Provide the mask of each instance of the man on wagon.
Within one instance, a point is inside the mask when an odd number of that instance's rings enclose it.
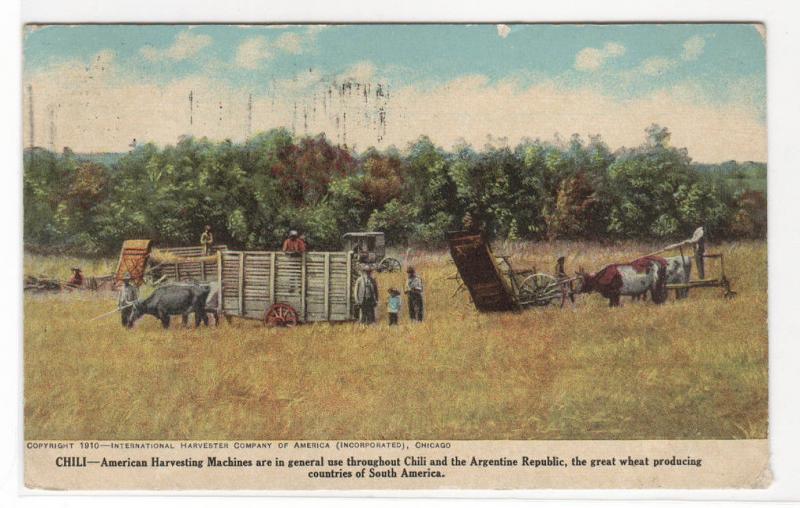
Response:
[[[304,240],[300,238],[296,230],[291,230],[288,237],[284,242],[282,248],[283,252],[292,253],[302,253],[306,251],[306,245]]]
[[[121,314],[121,321],[123,326],[130,328],[132,325],[129,318],[133,310],[133,305],[138,299],[138,288],[132,283],[132,278],[129,272],[126,272],[123,277],[123,285],[119,292],[118,301],[118,308]]]
[[[213,243],[213,237],[210,225],[206,225],[202,234],[201,233],[200,241],[204,256],[211,254],[211,250]]]

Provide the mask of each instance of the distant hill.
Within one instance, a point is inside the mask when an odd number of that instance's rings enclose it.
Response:
[[[80,160],[99,163],[110,167],[128,153],[126,152],[109,152],[105,153],[74,153],[75,157]]]
[[[691,165],[697,170],[704,173],[720,175],[724,177],[731,185],[739,189],[767,192],[767,163],[750,161],[738,162],[733,160],[715,164],[695,163]]]

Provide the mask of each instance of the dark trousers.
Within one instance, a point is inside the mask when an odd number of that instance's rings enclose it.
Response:
[[[394,312],[392,312],[388,314],[389,318],[389,325],[397,325],[398,323],[398,313]]]
[[[411,320],[423,321],[423,302],[422,295],[418,293],[412,291],[408,293],[408,305]]]
[[[365,302],[365,304],[360,306],[360,323],[370,324],[375,322],[375,304],[373,303]]]
[[[130,326],[129,321],[130,316],[132,312],[132,308],[130,307],[126,307],[128,308],[125,308],[120,311],[122,324],[125,328]]]

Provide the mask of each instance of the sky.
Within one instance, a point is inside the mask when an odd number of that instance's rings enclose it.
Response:
[[[25,27],[23,62],[25,143],[60,150],[65,146],[79,152],[125,152],[134,141],[173,145],[183,134],[238,141],[272,127],[286,127],[299,136],[324,133],[330,141],[361,151],[371,146],[403,148],[423,134],[447,149],[465,142],[479,149],[486,145],[515,144],[525,138],[551,140],[600,134],[612,149],[640,145],[646,127],[654,122],[671,129],[673,145],[687,148],[697,162],[766,161],[766,86],[765,35],[762,25],[736,24],[540,25],[445,25],[62,25]]]

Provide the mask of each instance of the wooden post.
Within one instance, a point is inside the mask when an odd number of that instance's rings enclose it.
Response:
[[[176,273],[176,281],[179,282],[180,282],[180,276],[179,263],[175,262],[174,265]]]
[[[347,287],[346,298],[346,312],[348,319],[352,317],[352,309],[351,302],[353,290],[351,277],[352,275],[352,261],[353,257],[348,251],[346,258],[346,283]]]
[[[222,260],[222,256],[221,251],[217,251],[217,270],[218,292],[218,300],[217,305],[218,315],[222,315],[224,313],[223,304],[223,295]],[[217,325],[219,323],[214,323]]]
[[[205,261],[201,261],[201,280],[205,281],[206,279],[206,265]]]
[[[323,276],[324,292],[324,314],[326,320],[330,320],[329,294],[330,264],[330,253],[326,252],[324,255],[324,272]]]
[[[301,302],[300,317],[304,322],[306,319],[306,287],[307,283],[306,278],[306,253],[303,251],[301,261]]]
[[[239,312],[242,317],[244,317],[244,295],[243,291],[244,287],[244,252],[240,252],[239,255],[238,285],[238,300]]]
[[[274,251],[270,253],[270,267],[269,290],[269,301],[271,307],[275,302],[275,284],[276,276],[275,272],[276,266],[276,254]]]

